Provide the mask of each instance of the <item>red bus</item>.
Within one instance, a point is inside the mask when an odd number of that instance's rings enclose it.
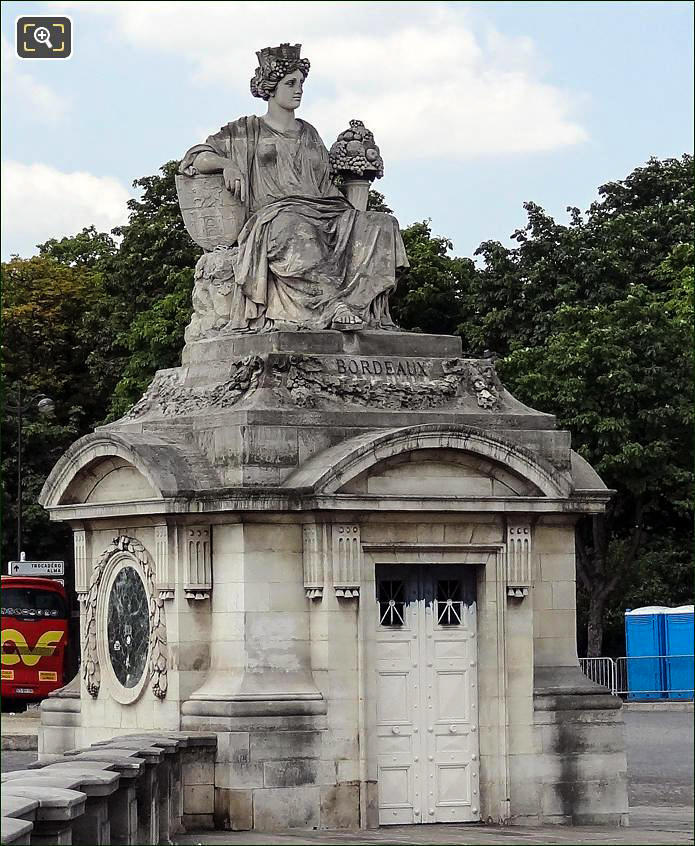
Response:
[[[46,578],[36,578],[2,575],[1,580],[2,639],[1,664],[1,693],[3,700],[40,700],[64,684],[68,623],[68,607],[65,589],[59,582]]]

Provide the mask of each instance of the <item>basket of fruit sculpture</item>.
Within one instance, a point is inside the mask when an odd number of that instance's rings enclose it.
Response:
[[[379,148],[375,143],[373,133],[367,129],[362,121],[354,119],[350,121],[350,128],[340,133],[336,141],[331,147],[329,153],[329,159],[333,180],[346,179],[363,179],[370,180],[383,177],[384,167]]]

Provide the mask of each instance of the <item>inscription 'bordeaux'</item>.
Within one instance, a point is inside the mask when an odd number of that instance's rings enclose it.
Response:
[[[338,373],[342,375],[369,376],[420,377],[425,377],[429,375],[424,362],[407,359],[402,359],[397,361],[383,360],[359,360],[351,358],[335,358]]]

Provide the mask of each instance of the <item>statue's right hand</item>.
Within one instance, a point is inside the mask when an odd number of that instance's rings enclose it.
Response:
[[[238,198],[241,203],[246,202],[246,182],[244,177],[237,168],[229,165],[224,168],[222,173],[225,185],[232,195]]]

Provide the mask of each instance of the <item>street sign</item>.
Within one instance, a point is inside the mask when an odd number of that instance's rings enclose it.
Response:
[[[23,560],[19,561],[10,561],[8,565],[8,575],[34,577],[41,576],[48,577],[63,576],[65,572],[64,561],[34,561]]]

